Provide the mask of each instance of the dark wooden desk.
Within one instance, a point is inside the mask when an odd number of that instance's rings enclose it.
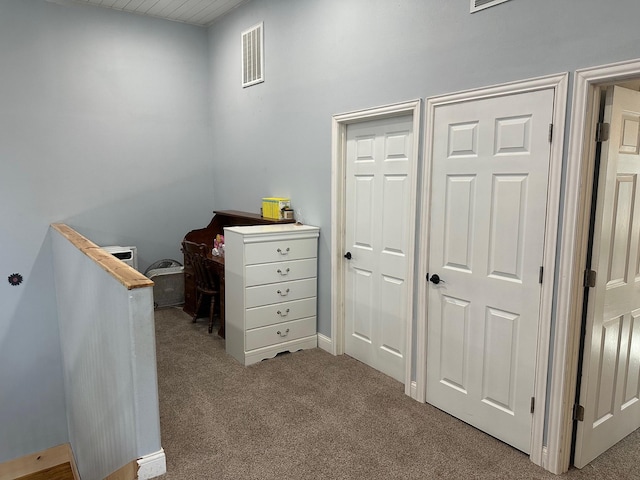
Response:
[[[295,219],[281,220],[276,220],[265,218],[258,214],[234,210],[221,210],[213,212],[214,216],[207,227],[190,231],[185,235],[184,240],[206,244],[209,252],[212,252],[215,235],[224,233],[224,227],[231,226],[240,226],[266,224],[275,224],[294,223]],[[195,281],[191,266],[185,258],[184,263],[184,280],[185,302],[183,311],[191,316],[196,315],[196,296]],[[215,257],[209,254],[215,268],[219,272],[220,286],[219,316],[221,327],[218,334],[224,338],[224,298],[225,294],[224,267],[224,257]],[[197,312],[205,317],[207,313]]]

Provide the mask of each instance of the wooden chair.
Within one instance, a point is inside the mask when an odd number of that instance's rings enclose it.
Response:
[[[215,300],[219,293],[219,280],[207,256],[208,249],[207,245],[188,241],[182,241],[182,248],[185,258],[185,268],[192,268],[193,273],[196,285],[196,293],[197,301],[194,315],[192,320],[195,324],[204,296],[210,296],[209,321],[208,332],[212,334],[214,319]]]

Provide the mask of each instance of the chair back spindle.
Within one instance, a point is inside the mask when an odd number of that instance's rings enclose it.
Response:
[[[210,319],[209,328],[209,333],[212,332],[215,301],[215,297],[219,294],[219,280],[207,256],[208,248],[206,244],[192,242],[186,240],[182,242],[182,250],[185,256],[185,268],[191,268],[194,276],[196,286],[197,298],[197,302],[196,311],[193,320],[195,322],[197,318],[203,297],[208,296],[211,298],[209,315]]]

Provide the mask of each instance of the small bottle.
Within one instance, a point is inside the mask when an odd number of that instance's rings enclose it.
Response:
[[[285,219],[290,220],[294,218],[294,213],[293,209],[289,208],[283,208],[282,212],[283,214],[283,219]]]

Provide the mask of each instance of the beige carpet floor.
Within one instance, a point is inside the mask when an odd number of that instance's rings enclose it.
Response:
[[[160,478],[165,480],[244,479],[553,479],[640,479],[640,432],[636,432],[582,470],[573,469],[559,478],[532,464],[526,455],[429,405],[416,402],[404,394],[402,384],[347,356],[335,357],[319,349],[284,354],[249,367],[242,366],[225,352],[223,338],[207,333],[206,318],[195,324],[178,307],[155,311],[162,443],[167,459],[167,473]]]

